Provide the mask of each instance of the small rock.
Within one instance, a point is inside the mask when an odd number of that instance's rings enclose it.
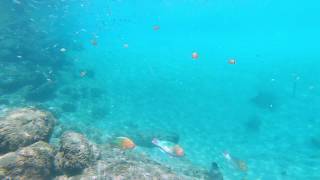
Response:
[[[48,143],[41,141],[33,144],[29,146],[23,148],[15,152],[8,153],[0,157],[0,179],[27,179],[46,180],[51,178],[52,174],[54,152],[52,148]]]
[[[52,132],[56,120],[51,113],[30,108],[22,108],[14,110],[7,113],[1,121],[0,119],[0,154],[5,153],[16,150],[21,147],[29,145],[38,141],[48,141]]]

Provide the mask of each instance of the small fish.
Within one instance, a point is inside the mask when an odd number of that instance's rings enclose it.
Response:
[[[240,171],[246,172],[248,169],[246,162],[243,161],[236,158],[232,156],[231,156],[229,152],[225,151],[223,154],[224,158],[237,169],[242,170]]]
[[[66,48],[62,48],[61,47],[60,52],[66,52],[68,50]]]
[[[87,74],[87,72],[85,71],[81,71],[80,73],[80,77],[85,77]]]
[[[157,31],[161,28],[160,27],[159,25],[155,25],[154,27],[153,25],[153,30],[156,31]]]
[[[185,154],[183,148],[177,144],[167,141],[162,141],[155,138],[152,141],[153,144],[158,147],[164,152],[172,156],[179,157],[183,157]]]
[[[126,42],[123,46],[124,48],[128,48],[129,46]]]
[[[127,150],[135,148],[136,145],[135,144],[132,140],[126,137],[118,137],[114,140],[114,144],[118,147],[122,149]]]
[[[97,46],[97,44],[98,44],[96,39],[92,39],[91,42],[91,43],[93,46]]]
[[[234,59],[229,59],[228,64],[236,64],[236,60]]]
[[[192,55],[192,59],[196,59],[195,60],[199,58],[199,54],[197,52],[193,52]]]

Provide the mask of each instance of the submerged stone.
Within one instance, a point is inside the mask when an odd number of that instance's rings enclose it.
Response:
[[[29,146],[22,148],[16,152],[7,153],[0,157],[0,179],[28,179],[47,180],[52,178],[53,161],[54,153],[53,149],[48,143],[41,141],[33,144]]]
[[[60,152],[56,155],[55,164],[56,168],[58,172],[63,172],[67,174],[72,175],[79,173],[84,169],[88,167],[96,160],[99,158],[99,153],[97,149],[97,148],[86,139],[86,137],[81,134],[74,132],[68,131],[70,132],[65,132],[62,136],[60,142]]]
[[[53,130],[54,125],[56,120],[51,113],[30,108],[21,108],[9,112],[4,118],[0,120],[0,154],[5,153],[16,150],[21,147],[29,145],[38,141],[48,141]]]

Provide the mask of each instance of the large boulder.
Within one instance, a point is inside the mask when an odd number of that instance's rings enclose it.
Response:
[[[56,169],[58,172],[62,172],[68,174],[76,174],[80,172],[85,168],[92,164],[99,158],[99,152],[97,148],[91,143],[86,139],[86,137],[81,134],[75,132],[69,131],[70,132],[65,132],[62,136],[60,140],[60,152],[56,154],[55,163]]]
[[[16,152],[8,153],[0,157],[0,179],[18,179],[25,180],[23,179],[46,180],[51,179],[53,166],[53,161],[54,153],[53,149],[50,145],[42,141],[33,144],[29,146],[22,148]]]
[[[21,147],[27,146],[38,141],[48,141],[52,132],[54,125],[56,121],[54,117],[53,117],[51,113],[32,108],[21,108],[19,109],[13,110],[7,113],[0,121],[0,154],[6,153],[12,151],[14,151]]]

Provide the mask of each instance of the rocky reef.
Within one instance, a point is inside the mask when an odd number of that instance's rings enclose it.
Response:
[[[8,111],[1,119],[0,124],[1,154],[0,159],[0,179],[14,179],[65,180],[98,179],[109,180],[118,179],[139,179],[141,180],[158,179],[179,180],[177,179],[192,180],[203,179],[210,180],[209,171],[193,165],[188,161],[184,162],[184,165],[173,168],[157,162],[144,153],[137,151],[126,151],[113,146],[111,142],[106,142],[102,144],[96,144],[88,139],[82,134],[76,132],[70,131],[63,132],[59,139],[58,145],[52,145],[48,143],[50,136],[55,124],[56,120],[51,113],[33,108],[21,108]]]
[[[60,29],[64,18],[60,13],[65,4],[58,1],[47,1],[43,4],[36,1],[8,1],[6,0],[1,2],[0,13],[0,70],[0,94],[11,101],[7,103],[16,106],[35,105],[41,103],[45,103],[56,98],[56,94],[61,86],[61,82],[65,79],[61,74],[65,68],[70,68],[73,62],[66,58],[66,54],[60,51],[61,48],[76,51],[82,50],[74,46],[80,46],[74,42],[70,34],[74,33],[74,31],[65,27],[62,34]],[[67,22],[74,25],[77,22]],[[33,8],[38,8],[35,12]],[[45,14],[50,14],[50,18]]]
[[[65,132],[62,136],[60,140],[60,150],[57,154],[55,162],[56,168],[58,171],[63,172],[67,174],[74,174],[78,173],[85,168],[89,167],[92,164],[98,159],[100,154],[95,145],[89,142],[86,138],[86,137],[81,134],[74,132]]]
[[[174,169],[166,166],[155,161],[151,159],[147,156],[143,154],[136,152],[124,151],[120,149],[112,147],[113,146],[107,144],[100,147],[102,149],[101,153],[101,157],[94,165],[87,168],[80,174],[73,176],[68,176],[64,175],[55,177],[55,180],[67,180],[90,179],[100,179],[109,180],[119,179],[146,180],[155,179],[160,180],[164,179],[169,180],[193,180],[208,179],[209,177],[207,171],[203,169],[195,167],[191,168],[183,165],[184,171]]]

